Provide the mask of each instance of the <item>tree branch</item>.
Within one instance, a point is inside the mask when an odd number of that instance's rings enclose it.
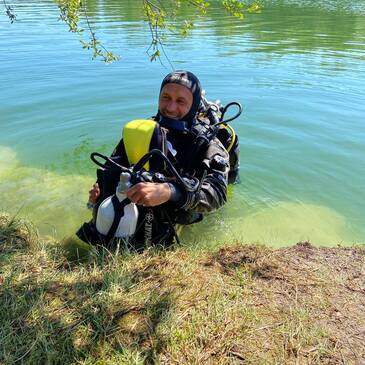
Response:
[[[204,16],[207,12],[210,2],[209,0],[142,0],[143,10],[145,18],[148,23],[151,36],[151,42],[146,52],[152,62],[158,60],[162,63],[161,58],[161,54],[166,58],[171,68],[174,68],[165,51],[163,41],[168,33],[187,36],[193,26],[193,22],[189,19],[183,18],[179,21],[177,18],[178,11],[182,4],[195,8]],[[65,22],[69,27],[69,31],[75,33],[81,33],[85,30],[79,25],[81,16],[86,23],[86,28],[90,37],[89,41],[81,40],[83,47],[93,52],[93,59],[100,58],[105,62],[112,62],[119,59],[119,57],[110,52],[97,38],[88,15],[86,7],[81,0],[56,0],[60,13],[59,19]],[[242,19],[245,12],[260,12],[259,6],[254,1],[251,5],[247,5],[241,0],[220,0],[219,3],[232,15]],[[16,20],[16,16],[11,6],[7,4],[6,0],[2,0],[5,8],[5,12],[12,24]],[[177,22],[181,25],[179,29],[173,25]]]
[[[11,23],[15,23],[13,22],[16,21],[16,16],[11,6],[6,3],[6,0],[3,0],[3,3],[5,8],[5,12],[9,19]]]

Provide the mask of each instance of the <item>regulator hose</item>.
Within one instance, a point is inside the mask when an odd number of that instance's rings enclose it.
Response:
[[[116,162],[111,158],[96,152],[91,153],[90,157],[93,162],[100,167],[104,168],[106,167],[104,164],[97,160],[98,157],[113,165],[119,168],[123,172],[128,173],[132,178],[137,176],[138,172],[142,170],[143,166],[154,156],[158,156],[160,158],[165,162],[170,172],[177,180],[187,192],[196,192],[200,186],[200,181],[196,178],[190,178],[190,180],[194,181],[193,185],[188,184],[181,176],[174,167],[171,162],[159,149],[153,149],[147,153],[130,169],[127,168],[121,165]]]
[[[238,118],[242,113],[243,109],[242,105],[238,102],[231,102],[227,104],[227,105],[223,107],[219,107],[218,104],[213,103],[208,101],[204,96],[202,99],[202,103],[203,107],[205,110],[204,112],[206,116],[209,120],[212,126],[218,126],[222,124],[226,124]],[[233,106],[239,107],[238,108],[238,110],[236,114],[232,117],[226,120],[224,120],[224,116],[228,109]],[[221,113],[220,117],[218,117],[219,110]]]
[[[106,161],[113,165],[114,165],[119,168],[122,172],[125,172],[131,174],[131,172],[128,168],[124,167],[116,162],[111,158],[97,152],[93,152],[92,154],[91,152],[90,159],[98,166],[103,168],[107,167],[102,163],[97,160],[96,157],[101,158]]]
[[[221,115],[220,120],[218,124],[225,124],[232,121],[236,119],[241,115],[243,110],[242,105],[238,102],[229,102],[223,109]],[[223,120],[224,116],[227,111],[231,106],[237,106],[238,108],[237,114],[227,120]]]
[[[198,179],[196,178],[190,178],[195,182],[193,186],[190,186],[180,175],[174,167],[171,162],[160,150],[156,149],[153,149],[147,153],[134,165],[133,169],[133,173],[135,174],[142,169],[142,168],[146,162],[150,160],[150,158],[154,156],[154,155],[158,156],[165,161],[169,170],[176,178],[179,183],[184,187],[186,191],[190,192],[194,192],[198,190],[200,183]]]

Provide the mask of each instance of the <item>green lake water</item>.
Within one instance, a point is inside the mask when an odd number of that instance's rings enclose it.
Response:
[[[170,34],[165,50],[175,69],[188,69],[199,76],[209,99],[220,99],[224,104],[235,99],[244,105],[244,114],[233,125],[240,139],[241,151],[241,184],[229,187],[229,202],[223,209],[207,216],[204,222],[185,229],[182,238],[185,244],[240,241],[264,243],[277,246],[293,244],[302,240],[325,245],[365,243],[365,1],[275,1],[264,1],[262,13],[248,15],[245,20],[233,19],[214,4],[207,18],[192,17],[195,26],[189,39]],[[155,114],[160,81],[172,69],[168,61],[150,63],[146,54],[150,39],[148,26],[143,22],[139,1],[87,0],[90,19],[97,34],[111,50],[123,56],[121,61],[108,65],[91,59],[90,53],[81,48],[78,36],[68,32],[65,24],[59,22],[57,9],[52,1],[16,1],[12,3],[18,21],[11,25],[4,13],[0,14],[0,197],[0,209],[32,219],[42,233],[62,237],[70,234],[90,215],[85,206],[89,189],[95,178],[94,167],[88,157],[91,151],[110,153],[120,137],[123,124],[129,120],[148,117]]]

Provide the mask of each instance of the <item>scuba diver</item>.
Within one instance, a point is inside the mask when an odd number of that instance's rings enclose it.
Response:
[[[227,184],[238,180],[239,158],[238,139],[233,130],[223,119],[227,108],[206,100],[199,80],[193,73],[186,71],[175,71],[170,73],[163,79],[160,90],[157,115],[151,120],[137,120],[127,123],[123,130],[123,136],[110,157],[106,157],[97,153],[92,154],[92,160],[102,168],[97,170],[98,180],[89,192],[89,201],[93,206],[93,220],[83,225],[77,232],[78,237],[87,243],[109,246],[115,237],[122,238],[127,246],[138,251],[150,245],[160,245],[167,246],[178,240],[176,225],[187,225],[203,220],[203,213],[215,210],[223,206],[227,199]],[[232,120],[241,114],[242,109],[240,103],[229,103],[238,106],[239,112]],[[100,163],[96,158],[103,158],[106,162]],[[108,220],[107,227],[103,227]]]

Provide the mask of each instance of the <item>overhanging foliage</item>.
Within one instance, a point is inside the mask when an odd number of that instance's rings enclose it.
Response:
[[[151,61],[160,59],[167,33],[178,33],[184,36],[188,35],[190,31],[194,26],[192,20],[182,13],[187,7],[200,16],[203,17],[207,15],[211,6],[213,1],[203,0],[139,0],[140,4],[145,20],[148,24],[151,35],[151,41],[147,53]],[[108,63],[119,59],[120,57],[109,51],[103,43],[97,37],[92,27],[92,23],[87,14],[87,3],[80,0],[56,0],[60,13],[60,20],[65,22],[68,26],[70,32],[77,33],[82,33],[86,31],[88,34],[88,41],[81,40],[83,48],[87,49],[92,51],[93,57]],[[218,0],[217,4],[227,11],[232,16],[243,20],[245,13],[260,12],[260,7],[256,1],[248,4],[242,0]],[[6,14],[12,23],[16,20],[16,15],[13,8],[3,0]]]

